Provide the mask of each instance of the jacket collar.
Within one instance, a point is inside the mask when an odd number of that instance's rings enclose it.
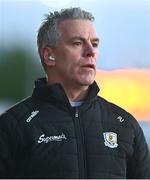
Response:
[[[35,81],[35,87],[33,91],[32,97],[45,101],[50,101],[56,103],[65,103],[69,102],[69,101],[61,84],[57,83],[51,85],[47,85],[46,82],[47,82],[46,78],[40,78]],[[99,93],[99,88],[95,80],[93,84],[89,86],[89,90],[87,95],[84,101],[86,101],[84,102],[90,101],[96,98],[98,91]]]

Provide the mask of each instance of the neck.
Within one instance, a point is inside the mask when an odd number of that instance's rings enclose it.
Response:
[[[47,73],[47,82],[48,84],[59,83],[62,85],[69,100],[70,101],[80,101],[84,100],[84,99],[87,94],[89,85],[81,85],[73,82],[73,83],[66,80],[61,79],[60,76],[57,75],[56,71],[52,71],[52,70],[51,68],[51,72]]]
[[[88,85],[82,86],[76,86],[72,84],[69,84],[68,86],[68,84],[57,81],[54,81],[49,78],[47,80],[47,84],[60,83],[63,87],[67,96],[70,102],[71,101],[80,101],[84,100],[84,99],[87,94],[89,85],[88,87]]]
[[[63,86],[69,100],[72,101],[80,101],[84,100],[85,96],[86,96],[88,91],[88,87],[86,86],[87,87],[84,86],[80,88],[76,89],[72,88],[68,88]]]

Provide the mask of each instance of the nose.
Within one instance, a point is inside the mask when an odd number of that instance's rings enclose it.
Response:
[[[85,48],[84,53],[84,57],[95,57],[96,53],[96,50],[91,43],[88,43]]]

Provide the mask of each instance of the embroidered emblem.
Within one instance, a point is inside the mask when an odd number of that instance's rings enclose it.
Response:
[[[26,122],[30,123],[29,122],[40,112],[37,110],[30,113],[32,114],[26,119]]]
[[[125,121],[124,120],[121,116],[118,116],[117,119],[121,122]]]
[[[64,133],[60,134],[62,135],[55,136],[57,135],[51,136],[47,136],[46,138],[45,134],[43,134],[39,137],[38,142],[39,143],[48,143],[54,141],[59,141],[66,140],[67,139]]]
[[[107,146],[111,148],[117,148],[118,147],[117,140],[117,134],[113,132],[104,132],[103,134],[105,142],[104,140],[105,147],[106,146]]]

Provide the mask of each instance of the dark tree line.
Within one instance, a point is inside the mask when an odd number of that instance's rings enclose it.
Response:
[[[32,89],[34,85],[34,80],[38,77],[40,77],[44,75],[43,70],[41,67],[40,63],[39,58],[34,56],[34,55],[27,51],[22,49],[23,48],[16,48],[9,51],[4,50],[0,49],[0,100],[3,99],[10,99],[15,102],[16,102],[25,97],[30,95],[32,93]]]

